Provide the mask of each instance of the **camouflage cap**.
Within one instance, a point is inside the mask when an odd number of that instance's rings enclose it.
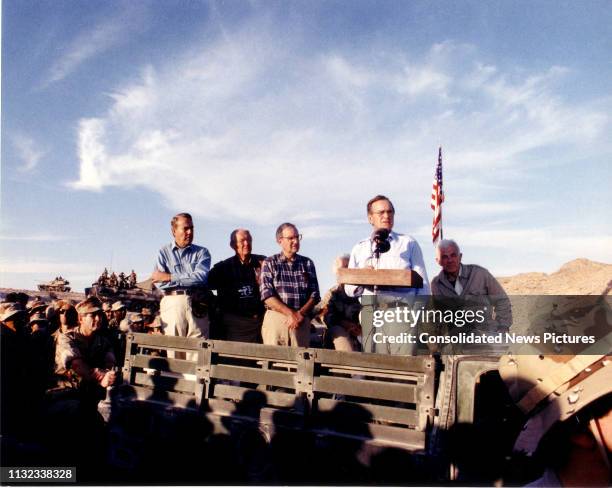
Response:
[[[47,318],[46,313],[45,313],[38,311],[30,315],[30,318],[29,323],[44,322],[48,322]]]
[[[26,314],[25,310],[21,304],[12,302],[4,302],[0,304],[0,321],[6,321],[10,319],[19,314]]]
[[[76,305],[76,309],[79,314],[94,313],[102,310],[102,306],[100,300],[94,296],[90,296],[85,300],[81,302]]]
[[[26,307],[28,312],[31,314],[39,311],[46,310],[47,306],[48,305],[41,300],[36,299],[28,302]]]
[[[517,405],[529,418],[515,443],[514,450],[531,454],[535,451],[541,438],[556,422],[566,420],[587,405],[612,392],[612,357],[607,355],[505,355],[500,359],[499,372],[506,385],[513,400]]]
[[[144,320],[143,316],[139,313],[132,313],[130,316],[130,320],[132,323],[143,322]]]
[[[161,328],[162,326],[161,319],[160,321],[159,317],[155,317],[155,319],[151,322],[145,325],[149,328],[153,329],[157,328]]]
[[[118,311],[126,308],[125,304],[121,301],[119,300],[112,304],[111,310],[114,311]]]

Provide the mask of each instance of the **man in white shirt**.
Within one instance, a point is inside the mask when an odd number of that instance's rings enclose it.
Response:
[[[397,233],[393,231],[395,208],[387,196],[377,195],[368,202],[367,207],[368,220],[374,231],[381,230],[389,232],[387,240],[390,249],[385,252],[376,253],[377,241],[371,237],[362,240],[353,247],[348,268],[397,269],[411,269],[420,275],[424,285],[420,288],[381,286],[366,286],[346,285],[345,290],[348,296],[375,296],[374,310],[399,308],[414,305],[415,297],[430,295],[430,289],[421,249],[416,240],[407,235]],[[402,333],[415,333],[415,328],[404,322],[385,321],[384,325],[374,327],[370,324],[362,323],[363,333],[363,351],[387,354],[414,354],[416,350],[416,343],[402,343],[382,341],[383,337],[398,336]]]

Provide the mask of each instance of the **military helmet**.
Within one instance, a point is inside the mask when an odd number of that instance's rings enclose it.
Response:
[[[529,417],[514,446],[515,451],[522,451],[529,455],[534,454],[540,440],[556,422],[566,420],[594,401],[612,392],[612,355],[509,355],[502,356],[499,365],[499,372],[506,385],[513,400],[522,411]]]

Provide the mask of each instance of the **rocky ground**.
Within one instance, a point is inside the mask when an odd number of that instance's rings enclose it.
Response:
[[[498,277],[499,281],[509,295],[597,295],[602,294],[612,279],[612,264],[599,263],[583,258],[579,258],[565,264],[557,271],[551,274],[541,273],[524,273],[509,277]]]
[[[0,288],[0,297],[3,299],[8,293],[15,292],[23,292],[27,294],[32,298],[37,297],[46,302],[50,302],[54,299],[64,299],[71,300],[76,303],[77,303],[85,299],[85,294],[76,292],[51,292],[35,290],[4,288]]]

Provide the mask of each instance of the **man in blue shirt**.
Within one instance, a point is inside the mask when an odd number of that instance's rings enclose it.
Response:
[[[174,241],[160,249],[155,267],[151,278],[164,293],[160,306],[160,313],[165,335],[188,337],[209,337],[209,322],[207,316],[198,316],[194,311],[192,305],[192,296],[196,289],[206,285],[211,263],[210,253],[206,248],[193,244],[194,230],[191,214],[181,213],[173,217],[171,224],[171,229]]]

